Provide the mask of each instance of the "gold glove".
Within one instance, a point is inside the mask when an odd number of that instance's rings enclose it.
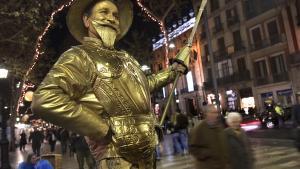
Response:
[[[182,73],[187,74],[188,72],[188,68],[190,60],[191,47],[190,49],[190,47],[186,45],[186,46],[181,49],[174,59],[171,59],[171,63],[175,63],[173,62],[180,64],[186,68],[184,72]]]

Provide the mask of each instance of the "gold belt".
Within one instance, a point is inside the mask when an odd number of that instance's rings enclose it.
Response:
[[[112,130],[114,134],[112,140],[113,138],[113,143],[118,153],[127,160],[132,162],[136,162],[136,160],[145,159],[150,158],[153,153],[155,145],[155,135],[154,120],[152,116],[148,115],[137,115],[133,116],[124,116],[110,117],[110,122]]]

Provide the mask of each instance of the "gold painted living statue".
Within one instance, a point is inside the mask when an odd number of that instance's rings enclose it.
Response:
[[[188,67],[184,61],[189,60],[179,54],[176,61],[168,68],[155,75],[145,76],[139,64],[134,58],[124,51],[115,50],[114,46],[115,42],[121,39],[126,33],[131,25],[133,16],[132,5],[129,0],[121,0],[117,1],[105,0],[100,1],[86,0],[76,0],[69,10],[67,17],[67,23],[69,30],[76,39],[81,42],[81,45],[75,46],[63,53],[57,62],[47,75],[34,94],[32,104],[32,109],[35,114],[50,122],[85,136],[90,147],[92,153],[97,161],[97,169],[129,169],[133,168],[142,169],[153,169],[153,155],[156,142],[155,123],[155,118],[151,110],[150,93],[159,88],[166,85],[174,80],[176,73],[185,73]],[[183,49],[189,52],[189,48]]]

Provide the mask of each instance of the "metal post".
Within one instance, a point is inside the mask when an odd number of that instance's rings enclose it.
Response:
[[[9,159],[9,142],[7,138],[7,134],[6,131],[8,118],[7,113],[3,110],[3,106],[4,106],[2,98],[0,98],[0,109],[2,114],[1,127],[1,138],[0,142],[1,148],[1,167],[0,169],[11,169]]]
[[[205,9],[203,15],[205,31],[207,39],[208,50],[210,58],[210,62],[212,73],[212,77],[214,89],[215,98],[216,98],[217,109],[220,113],[221,111],[219,98],[218,87],[216,76],[216,73],[214,61],[213,50],[212,51],[211,37],[210,33],[209,28],[208,18],[207,9]]]

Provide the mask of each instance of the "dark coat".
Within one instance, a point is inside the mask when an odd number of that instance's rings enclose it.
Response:
[[[26,145],[27,144],[27,140],[26,135],[25,133],[21,133],[20,136],[21,137],[20,140],[20,145]]]
[[[41,131],[36,131],[32,132],[29,138],[29,140],[32,140],[32,146],[41,146],[41,144],[43,141],[44,140],[44,136]]]
[[[189,142],[189,149],[191,154],[196,158],[195,169],[230,169],[229,163],[227,138],[225,134],[224,129],[222,125],[209,126],[206,120],[202,120],[191,132]]]
[[[233,169],[253,169],[254,159],[254,157],[252,151],[250,142],[244,130],[240,129],[240,133],[238,135],[232,128],[228,128],[224,130],[226,134],[227,135],[229,147],[230,160],[232,168]]]

